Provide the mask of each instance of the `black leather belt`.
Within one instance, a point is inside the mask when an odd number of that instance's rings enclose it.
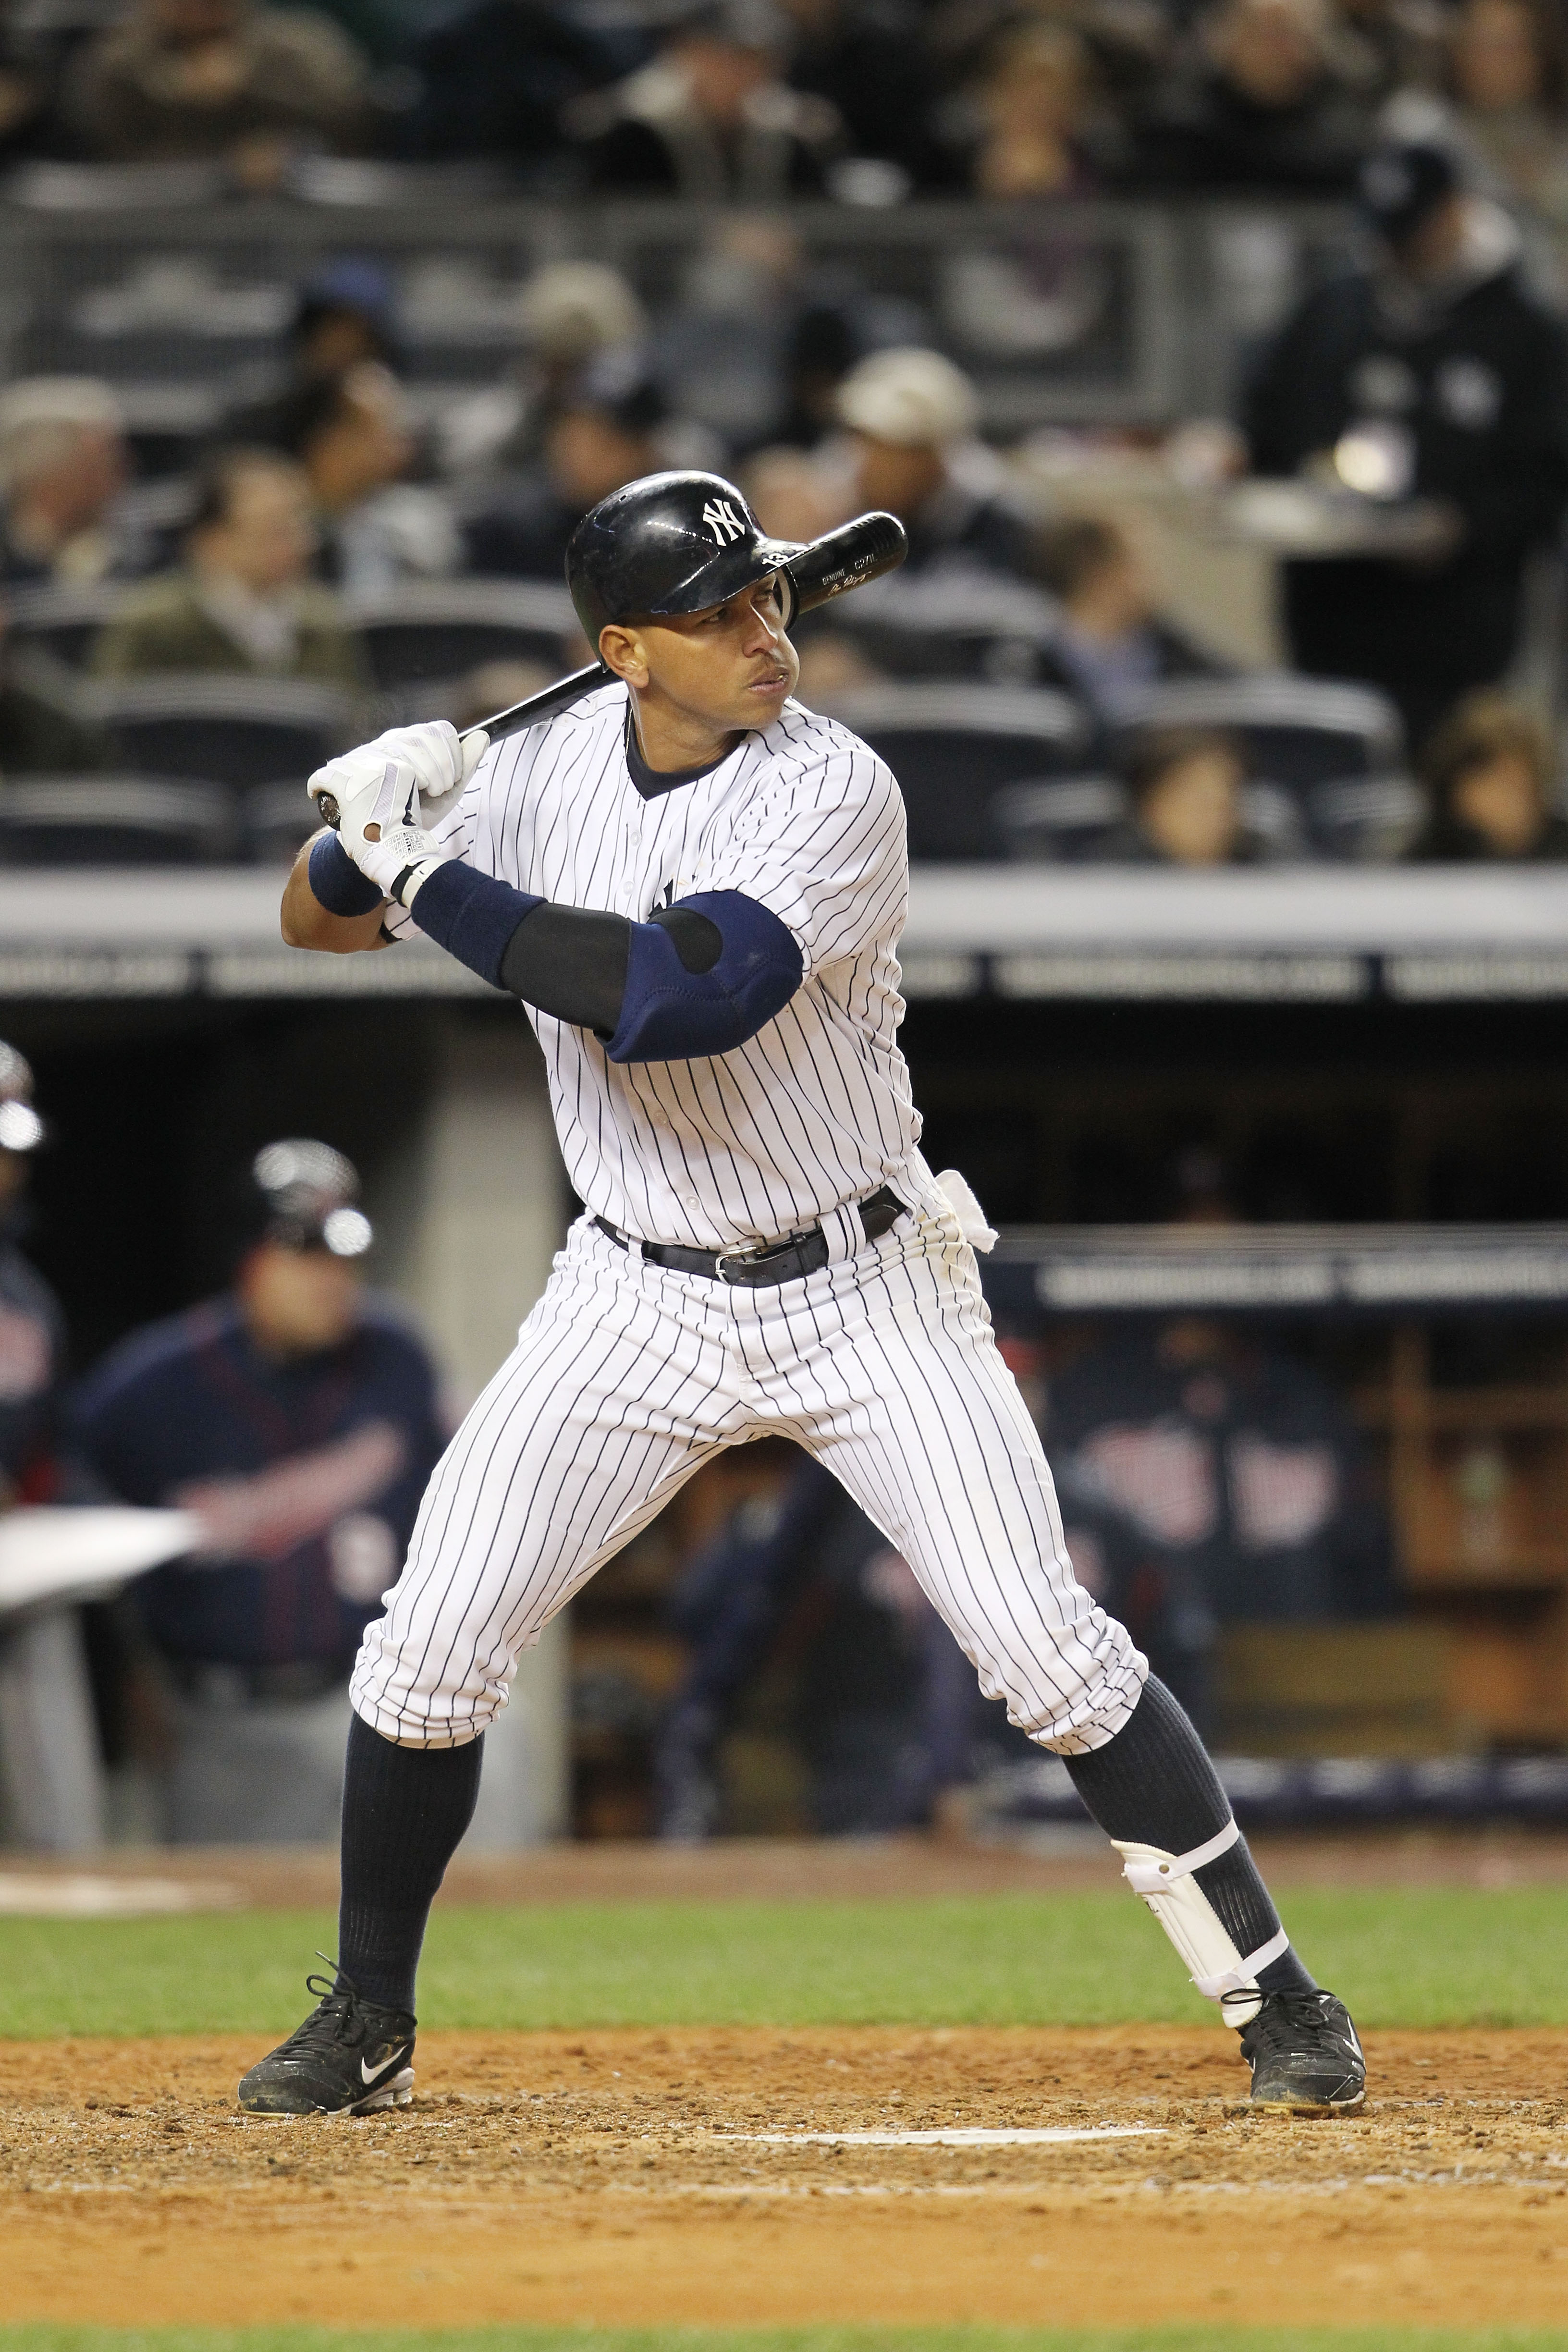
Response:
[[[660,1267],[747,1286],[766,1286],[800,1279],[825,1267],[829,1262],[829,1244],[821,1223],[758,1248],[714,1253],[681,1245],[643,1242],[642,1258]],[[855,1203],[868,1241],[879,1239],[909,1207],[888,1185]],[[628,1248],[629,1237],[600,1215],[593,1221],[618,1247]]]

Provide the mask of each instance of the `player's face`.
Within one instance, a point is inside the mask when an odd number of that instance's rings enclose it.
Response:
[[[345,1343],[358,1322],[359,1279],[350,1265],[323,1248],[297,1249],[268,1241],[255,1248],[240,1271],[237,1286],[246,1320],[253,1338],[265,1351],[287,1358],[325,1351]]]
[[[627,658],[610,663],[637,690],[714,734],[762,729],[777,719],[798,678],[799,659],[784,630],[784,589],[775,574],[718,606],[689,615],[677,615],[605,632],[603,639],[620,640]]]

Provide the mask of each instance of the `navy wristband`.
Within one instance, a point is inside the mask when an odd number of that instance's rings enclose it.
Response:
[[[349,857],[335,832],[327,832],[313,843],[308,863],[308,877],[312,894],[324,910],[343,918],[359,917],[381,908],[384,896],[379,887],[363,875]]]

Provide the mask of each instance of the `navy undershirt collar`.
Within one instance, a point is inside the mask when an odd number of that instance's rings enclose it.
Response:
[[[625,749],[627,770],[635,788],[645,800],[663,795],[672,790],[693,782],[712,772],[732,754],[729,750],[714,761],[700,766],[671,772],[656,771],[649,767],[641,752],[630,708],[628,703],[625,733]]]

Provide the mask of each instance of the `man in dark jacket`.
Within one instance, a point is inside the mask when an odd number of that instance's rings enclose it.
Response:
[[[1335,451],[1374,450],[1388,495],[1439,499],[1453,511],[1452,551],[1419,563],[1363,558],[1287,563],[1284,615],[1296,664],[1312,674],[1368,679],[1398,700],[1416,749],[1447,707],[1466,691],[1498,680],[1517,646],[1521,575],[1531,550],[1552,541],[1568,494],[1568,349],[1563,330],[1521,283],[1517,233],[1504,214],[1460,189],[1452,158],[1434,146],[1380,149],[1362,170],[1362,203],[1382,247],[1377,263],[1308,296],[1266,357],[1247,398],[1244,421],[1256,472],[1272,476],[1333,467]]]
[[[175,1749],[168,1790],[170,1835],[178,1843],[310,1842],[335,1834],[348,1720],[348,1675],[364,1624],[398,1573],[423,1487],[441,1449],[431,1364],[421,1344],[383,1307],[362,1297],[355,1263],[372,1239],[351,1165],[323,1143],[298,1139],[268,1145],[255,1160],[254,1236],[229,1294],[128,1338],[101,1364],[79,1394],[76,1418],[80,1446],[108,1487],[132,1505],[184,1507],[206,1522],[204,1554],[153,1571],[136,1589],[141,1624],[166,1677]]]
[[[1186,68],[1171,75],[1146,122],[1139,145],[1136,176],[1152,185],[1207,192],[1248,189],[1284,194],[1329,196],[1348,193],[1367,137],[1366,110],[1336,72],[1329,56],[1331,13],[1321,0],[1225,0],[1202,21],[1198,51]]]

